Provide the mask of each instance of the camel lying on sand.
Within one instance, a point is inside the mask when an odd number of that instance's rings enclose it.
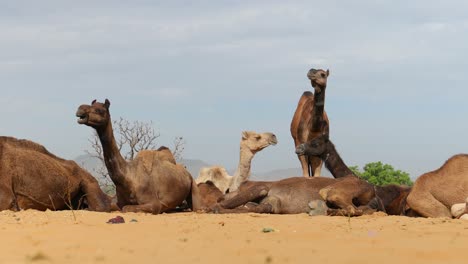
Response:
[[[241,184],[249,179],[251,170],[251,162],[256,153],[257,153],[271,145],[276,145],[278,141],[276,137],[273,133],[258,133],[251,131],[243,131],[240,146],[240,157],[238,167],[234,175],[235,176],[229,176],[227,172],[223,167],[215,166],[202,168],[196,181],[197,184],[204,183],[210,181],[223,193],[232,192],[237,190]]]
[[[384,211],[388,214],[399,215],[406,213],[405,200],[411,188],[404,186],[390,185],[381,187],[373,185],[355,176],[344,163],[331,142],[325,136],[310,142],[313,146],[303,145],[296,152],[301,156],[305,151],[311,156],[315,155],[324,159],[326,166],[336,178],[315,177],[311,178],[295,177],[273,182],[262,182],[248,181],[243,183],[237,192],[229,193],[213,207],[214,212],[225,213],[242,213],[247,212],[284,214],[305,213],[310,211],[309,202],[317,200],[324,200],[330,209],[326,212],[330,215],[336,215],[357,216],[378,210]]]
[[[307,76],[311,81],[312,86],[314,89],[314,94],[308,91],[303,93],[299,101],[291,123],[290,131],[294,141],[295,147],[302,143],[306,143],[317,136],[323,133],[329,133],[329,121],[325,111],[324,112],[325,96],[325,92],[327,85],[327,79],[329,75],[329,71],[310,69]],[[320,176],[322,165],[322,160],[316,157],[311,157],[304,155],[298,157],[300,161],[304,177]]]
[[[324,133],[310,141],[299,145],[296,149],[296,154],[301,155],[317,156],[324,160],[326,168],[331,172],[334,177],[341,180],[320,190],[320,196],[328,203],[333,204],[341,210],[330,210],[328,214],[335,215],[340,215],[344,214],[353,215],[359,215],[363,212],[356,207],[356,201],[358,201],[358,205],[365,205],[369,203],[380,204],[380,209],[389,214],[395,215],[414,214],[408,211],[406,204],[406,198],[410,192],[411,188],[407,186],[390,185],[384,186],[375,186],[357,177],[353,173],[344,162],[340,156],[331,140],[329,140],[328,134]]]
[[[96,130],[102,145],[105,163],[110,176],[116,187],[117,204],[125,212],[146,212],[156,214],[171,210],[182,204],[185,199],[193,203],[191,192],[195,184],[190,174],[182,165],[176,164],[175,160],[169,149],[163,147],[158,150],[148,150],[140,151],[134,160],[127,161],[121,156],[114,137],[111,118],[109,110],[110,102],[106,98],[105,103],[100,103],[95,100],[89,105],[81,105],[77,111],[78,123],[92,127]]]
[[[96,179],[80,167],[73,161],[62,159],[52,154],[41,145],[27,140],[22,140],[10,137],[0,137],[0,210],[21,210],[26,209],[47,210],[80,209],[86,207],[90,210],[97,211],[111,211],[111,200],[100,188]]]
[[[374,186],[356,177],[346,177],[337,179],[322,177],[305,178],[303,177],[293,177],[273,182],[246,182],[246,185],[250,184],[250,186],[242,186],[235,195],[227,199],[220,201],[213,207],[213,211],[220,213],[244,213],[248,212],[263,213],[286,214],[308,213],[311,209],[309,205],[311,201],[323,200],[329,208],[327,212],[328,215],[351,216],[356,216],[377,211],[383,211],[388,214],[399,215],[404,214],[404,200],[410,188],[393,185],[380,187]],[[349,189],[359,189],[360,191],[356,193],[334,193],[334,191],[343,187],[344,185]],[[329,187],[330,194],[323,198],[321,191]],[[353,196],[350,202],[347,196]]]
[[[460,154],[454,156],[449,159],[438,169],[421,175],[415,182],[412,190],[407,198],[408,206],[422,216],[427,217],[452,217],[450,210],[453,205],[460,203],[464,203],[468,195],[468,154]]]

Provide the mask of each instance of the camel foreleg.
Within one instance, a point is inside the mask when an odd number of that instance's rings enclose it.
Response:
[[[160,202],[156,200],[151,203],[150,203],[138,205],[129,205],[123,206],[122,210],[124,213],[129,212],[136,212],[134,213],[141,212],[154,214],[158,214],[162,212],[162,206]]]
[[[257,185],[249,188],[245,190],[239,192],[234,196],[229,199],[221,201],[218,205],[223,208],[228,209],[232,209],[248,203],[262,198],[267,196],[269,189],[269,187],[265,185]]]

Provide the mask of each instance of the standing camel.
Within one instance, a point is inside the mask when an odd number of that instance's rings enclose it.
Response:
[[[329,75],[329,71],[311,69],[306,76],[311,80],[312,87],[314,88],[314,94],[308,91],[303,93],[299,101],[291,123],[290,131],[294,141],[295,147],[302,143],[306,143],[317,136],[323,133],[329,133],[329,121],[325,111],[324,112],[325,98],[325,92],[327,85],[327,79]],[[301,164],[304,177],[321,176],[322,161],[319,157],[311,157],[302,155],[304,156],[298,156]]]
[[[102,192],[96,179],[73,161],[61,159],[48,151],[43,146],[28,140],[22,140],[10,137],[0,137],[0,210],[21,210],[25,209],[48,210],[81,209],[86,203],[88,209],[94,211],[111,211],[111,199]]]
[[[174,158],[169,149],[162,147],[158,150],[146,150],[140,151],[134,160],[126,161],[120,153],[115,140],[112,125],[111,116],[109,111],[110,103],[106,98],[105,103],[100,103],[95,100],[89,105],[81,105],[77,111],[78,123],[86,125],[95,129],[102,145],[105,163],[111,179],[116,186],[117,205],[125,212],[144,212],[156,214],[168,211],[182,204],[184,200],[191,200],[191,194],[193,190],[194,183],[190,174],[184,167],[176,163]]]

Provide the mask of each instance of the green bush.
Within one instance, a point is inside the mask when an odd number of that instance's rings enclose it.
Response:
[[[381,161],[369,163],[364,166],[363,171],[360,170],[358,166],[351,166],[350,168],[355,174],[361,178],[366,180],[370,183],[380,186],[384,185],[391,184],[405,185],[412,186],[413,182],[410,178],[409,173],[399,170],[395,170],[392,165],[387,164],[383,164]]]

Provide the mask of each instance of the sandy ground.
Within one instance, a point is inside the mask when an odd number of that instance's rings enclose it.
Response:
[[[258,214],[224,215],[184,213],[156,215],[140,214],[100,213],[81,211],[74,211],[75,218],[71,211],[53,212],[41,212],[30,210],[21,212],[0,211],[0,263],[223,263],[376,263],[380,264],[389,263],[468,263],[466,255],[468,247],[468,220],[408,218],[377,214],[355,218],[299,215],[262,215]],[[123,224],[106,224],[107,220],[117,215],[121,215],[127,221]],[[264,228],[273,229],[274,232],[263,233]],[[130,222],[133,218],[138,222]]]

